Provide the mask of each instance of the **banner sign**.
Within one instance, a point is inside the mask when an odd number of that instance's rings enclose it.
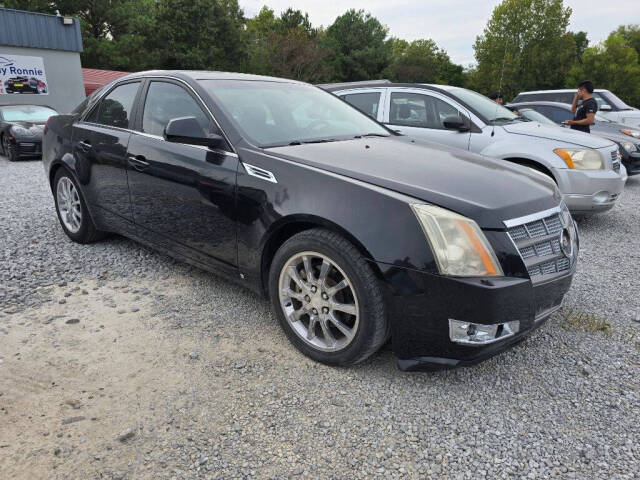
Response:
[[[34,94],[47,95],[49,94],[44,65],[42,57],[8,55],[0,51],[0,95],[7,94]]]

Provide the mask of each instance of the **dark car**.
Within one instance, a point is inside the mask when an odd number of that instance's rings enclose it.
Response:
[[[32,93],[36,94],[41,93],[46,93],[46,84],[36,78],[31,78],[20,76],[18,77],[11,77],[5,81],[5,87],[6,93]]]
[[[29,105],[9,105],[0,107],[0,152],[11,161],[15,161],[21,158],[38,157],[42,156],[42,139],[44,126],[49,117],[59,114],[53,109],[45,106]]]
[[[640,129],[634,128],[627,125],[614,122],[597,113],[595,119],[595,124],[590,126],[591,134],[608,139],[614,142],[619,146],[622,162],[626,169],[629,176],[633,175],[640,174]],[[511,103],[506,107],[520,111],[524,109],[529,109],[545,116],[557,125],[561,125],[568,120],[574,119],[571,110],[571,105],[557,102],[536,101],[528,102]]]
[[[571,281],[579,249],[575,225],[552,180],[529,169],[398,135],[322,89],[296,81],[231,73],[153,71],[120,78],[80,105],[73,114],[51,118],[44,133],[44,162],[62,229],[72,240],[82,243],[94,241],[110,231],[125,235],[205,269],[217,272],[269,297],[279,321],[292,343],[309,357],[331,365],[350,365],[368,358],[390,338],[402,370],[454,367],[478,362],[517,343],[558,309]]]

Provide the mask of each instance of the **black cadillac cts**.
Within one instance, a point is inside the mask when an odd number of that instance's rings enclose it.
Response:
[[[350,365],[368,358],[390,338],[401,369],[414,370],[451,367],[476,363],[515,344],[559,307],[574,272],[578,246],[576,227],[553,183],[529,169],[397,135],[339,99],[311,85],[288,80],[228,73],[151,71],[123,77],[94,94],[69,115],[51,117],[44,132],[44,162],[62,229],[74,242],[93,242],[109,231],[125,235],[208,270],[223,274],[269,296],[278,318],[292,343],[309,357],[328,364]]]

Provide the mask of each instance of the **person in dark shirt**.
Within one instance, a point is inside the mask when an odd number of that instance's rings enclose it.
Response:
[[[573,100],[571,109],[574,114],[574,119],[566,121],[566,125],[570,125],[570,129],[581,131],[586,133],[590,133],[590,125],[594,124],[595,120],[595,115],[598,109],[597,103],[593,96],[594,87],[591,81],[585,80],[578,85],[578,90]],[[578,103],[581,100],[582,102],[579,106]]]

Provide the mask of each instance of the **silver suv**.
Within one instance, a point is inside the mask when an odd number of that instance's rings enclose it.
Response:
[[[599,113],[609,120],[614,122],[621,123],[636,127],[640,126],[640,110],[631,107],[610,91],[605,89],[595,89],[593,95],[598,105]],[[550,101],[571,104],[576,93],[576,89],[558,89],[556,90],[546,90],[522,92],[516,96],[512,103],[528,102],[535,101]]]
[[[614,206],[627,178],[626,170],[621,165],[618,147],[610,141],[584,133],[564,130],[525,120],[478,93],[458,87],[420,84],[399,84],[378,81],[370,83],[321,85],[352,105],[393,129],[411,137],[435,142],[514,162],[534,169],[553,178],[572,213],[582,214],[606,211]]]

